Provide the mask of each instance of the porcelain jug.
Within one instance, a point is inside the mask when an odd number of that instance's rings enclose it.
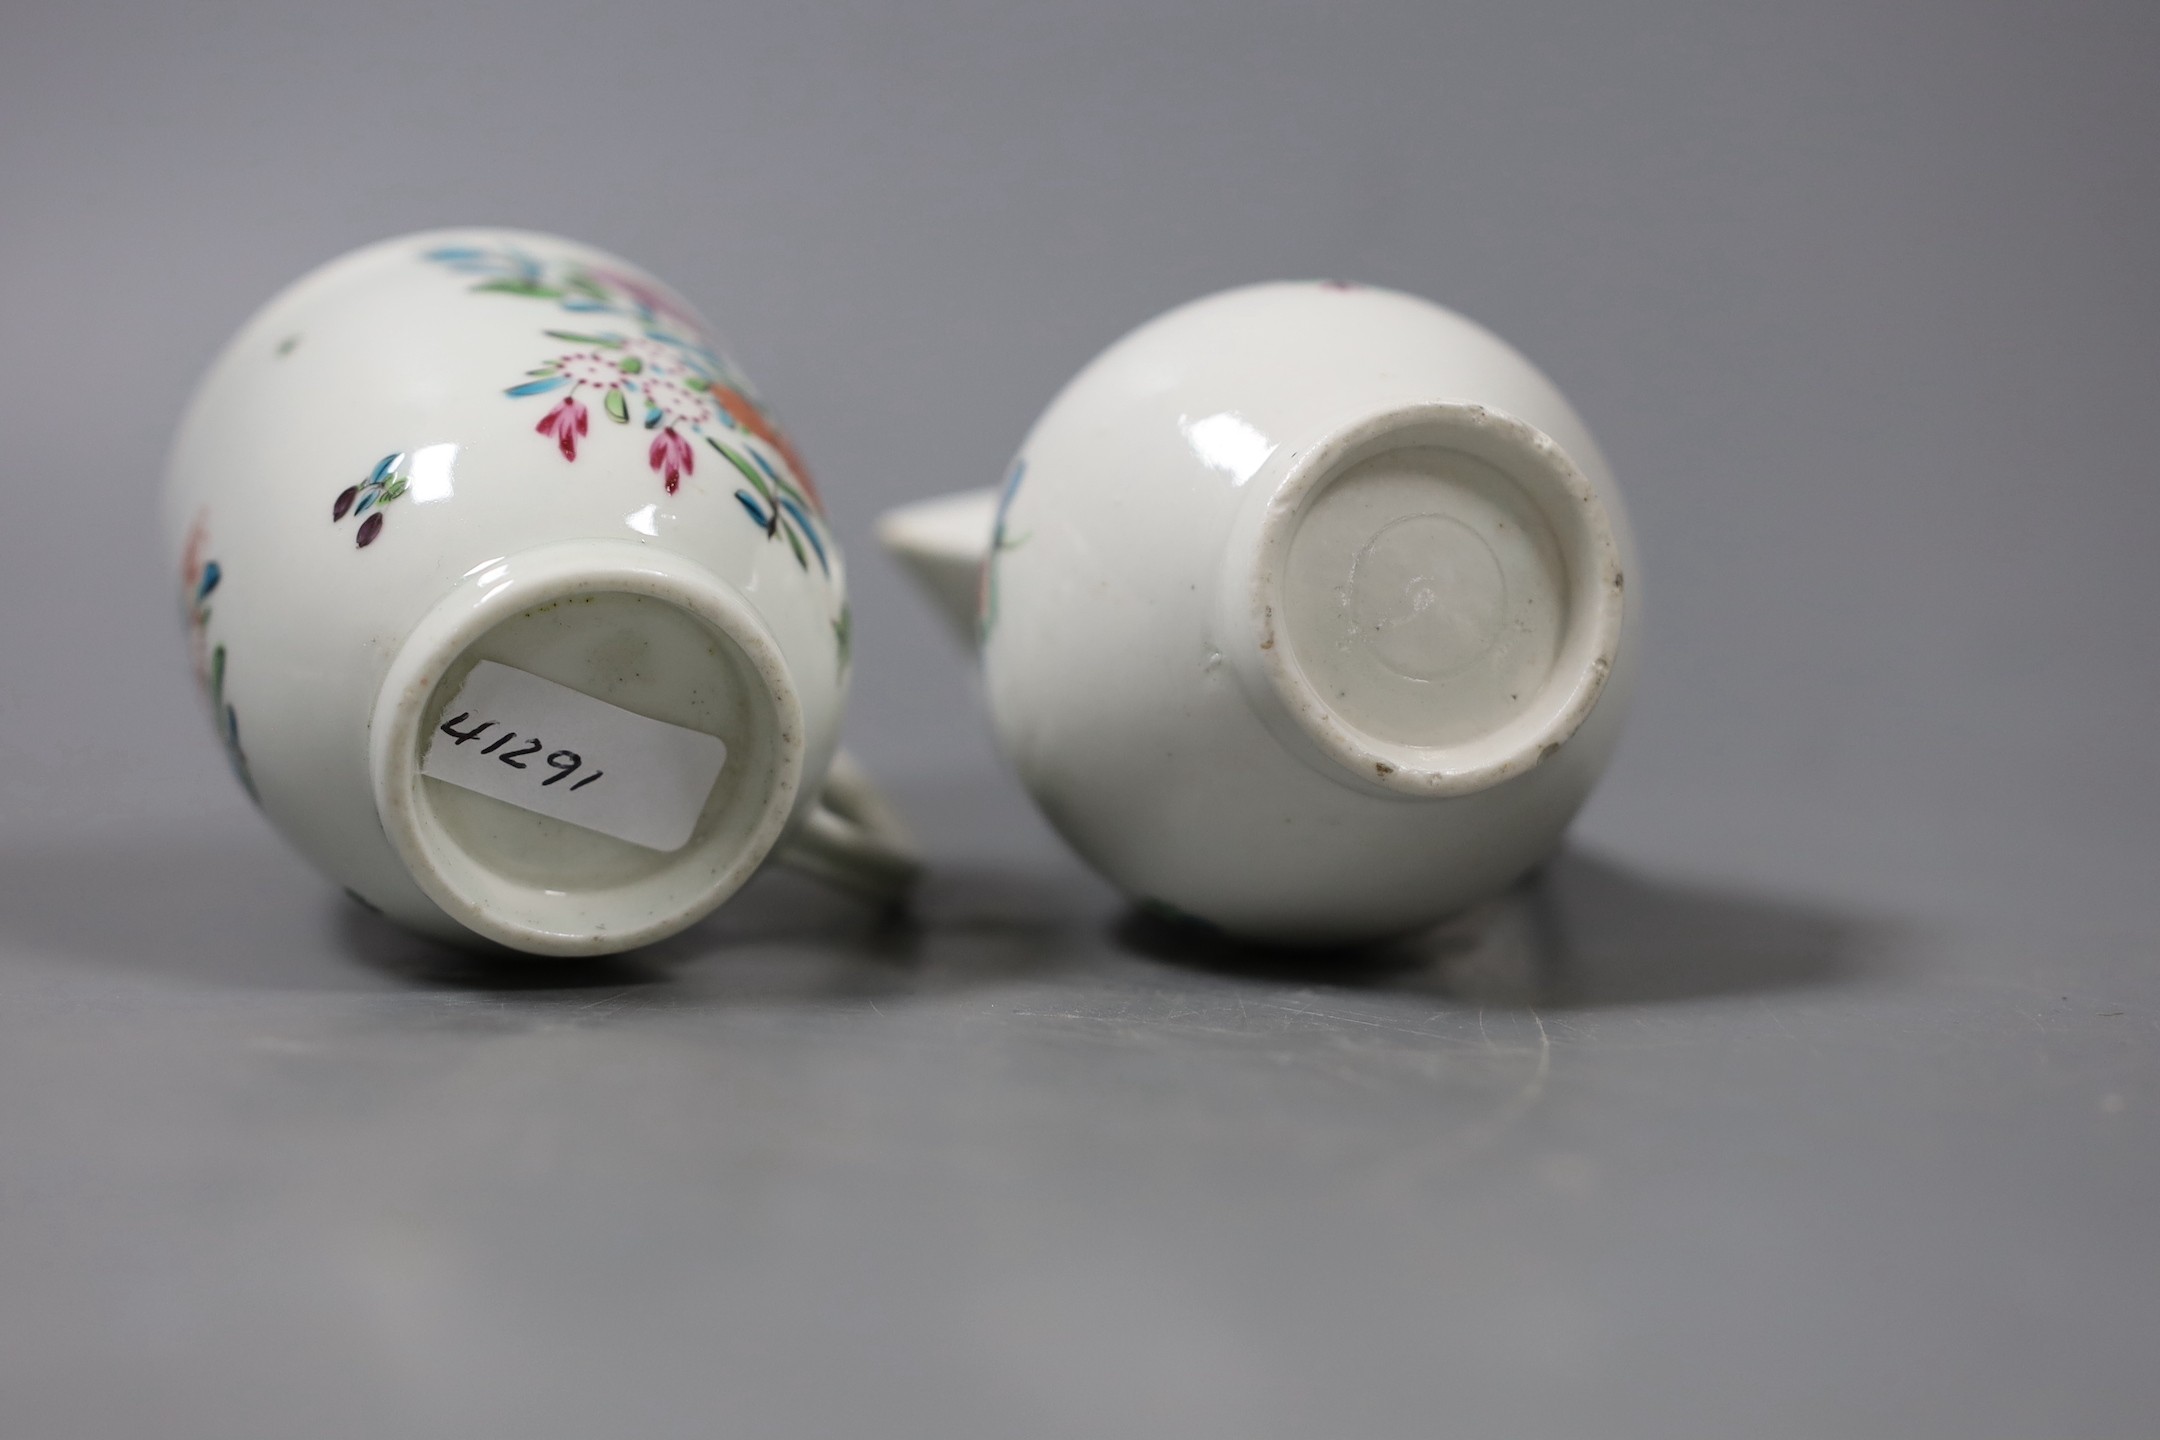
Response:
[[[916,868],[904,829],[856,768],[835,760],[851,658],[845,564],[804,461],[699,315],[672,290],[625,260],[562,238],[499,229],[404,236],[351,253],[296,282],[248,321],[212,365],[185,415],[171,456],[165,512],[196,672],[234,773],[279,830],[319,869],[366,904],[423,933],[556,955],[617,951],[673,934],[725,900],[773,853],[880,897],[897,893]]]
[[[981,652],[982,683],[999,744],[1048,819],[1090,864],[1142,903],[1252,939],[1313,945],[1372,941],[1424,926],[1499,890],[1551,853],[1612,754],[1641,647],[1636,565],[1621,496],[1588,430],[1554,385],[1500,338],[1443,307],[1389,290],[1327,282],[1256,285],[1198,300],[1140,327],[1083,368],[1032,426],[1001,487],[916,504],[883,517],[879,536]]]

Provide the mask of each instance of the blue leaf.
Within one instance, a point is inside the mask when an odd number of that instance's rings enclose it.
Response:
[[[531,381],[507,388],[504,392],[507,396],[521,398],[560,389],[573,383],[568,377],[557,376]]]
[[[365,514],[375,503],[382,492],[378,490],[370,490],[361,497],[350,514],[356,519]]]
[[[222,576],[221,568],[216,561],[208,561],[204,566],[196,598],[198,602],[206,598],[218,585]]]
[[[425,252],[424,258],[434,261],[453,264],[466,263],[485,259],[485,252],[470,247],[448,246]]]
[[[367,483],[373,484],[380,483],[384,478],[404,457],[402,452],[396,452],[382,458],[376,465],[368,478]]]
[[[663,413],[658,407],[649,405],[643,423],[645,428],[650,429],[657,428],[663,418]]]
[[[748,494],[738,490],[734,495],[751,516],[761,529],[769,529],[771,525],[771,518]]]
[[[753,460],[777,486],[786,484],[775,471],[772,466],[756,448],[746,446]]]
[[[779,505],[794,519],[820,561],[821,569],[829,575],[830,568],[825,549],[809,517],[799,505],[784,495],[778,498]]]

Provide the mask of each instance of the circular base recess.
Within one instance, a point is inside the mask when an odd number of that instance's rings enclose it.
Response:
[[[659,940],[704,916],[747,880],[779,837],[799,785],[803,745],[799,707],[776,648],[759,618],[732,588],[694,566],[611,544],[531,552],[500,563],[477,596],[462,588],[430,613],[399,655],[377,705],[372,741],[377,799],[386,832],[418,883],[454,920],[479,935],[528,952],[563,955],[608,953]],[[492,661],[651,720],[720,738],[727,755],[684,844],[670,852],[654,849],[421,773],[431,745],[452,743],[441,731],[450,706],[480,663]]]
[[[1263,649],[1271,683],[1304,733],[1361,782],[1412,794],[1466,794],[1529,768],[1555,752],[1587,714],[1608,673],[1619,636],[1622,586],[1615,543],[1592,487],[1550,440],[1522,422],[1478,407],[1433,405],[1375,417],[1315,448],[1274,497],[1262,537]]]
[[[1282,607],[1293,651],[1309,683],[1344,723],[1375,738],[1421,747],[1458,745],[1503,726],[1544,690],[1559,651],[1569,581],[1550,527],[1531,500],[1494,467],[1461,451],[1420,448],[1389,451],[1349,467],[1314,499],[1292,539]]]

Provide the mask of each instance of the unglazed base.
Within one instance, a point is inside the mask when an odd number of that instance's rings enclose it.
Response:
[[[474,576],[429,614],[395,662],[378,704],[371,739],[376,795],[385,830],[416,882],[453,920],[478,935],[527,951],[552,954],[603,954],[664,938],[712,910],[748,878],[779,837],[795,799],[804,760],[799,710],[783,665],[756,615],[732,588],[694,566],[630,544],[594,541],[516,555]],[[625,710],[721,738],[728,746],[726,762],[684,847],[666,854],[422,775],[422,758],[471,669],[484,660],[514,667]]]
[[[1315,498],[1292,536],[1283,605],[1290,645],[1309,683],[1346,723],[1365,733],[1418,747],[1460,745],[1502,726],[1519,715],[1547,684],[1558,654],[1568,600],[1568,576],[1550,527],[1533,501],[1504,473],[1464,451],[1419,447],[1388,451],[1350,466]]]
[[[1253,542],[1258,560],[1244,590],[1258,642],[1256,659],[1274,701],[1328,767],[1362,784],[1422,795],[1470,794],[1544,762],[1564,745],[1594,704],[1610,672],[1620,633],[1625,585],[1617,547],[1594,493],[1551,440],[1522,422],[1481,406],[1417,405],[1369,418],[1314,448],[1272,498]]]

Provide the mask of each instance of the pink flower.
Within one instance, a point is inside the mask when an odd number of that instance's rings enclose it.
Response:
[[[648,457],[650,466],[663,477],[665,489],[671,495],[677,491],[681,475],[694,473],[694,457],[690,444],[671,427],[659,431],[652,442]]]
[[[537,433],[555,439],[566,461],[574,461],[577,456],[577,439],[589,432],[589,413],[587,407],[572,395],[565,398],[545,414],[536,427]]]

